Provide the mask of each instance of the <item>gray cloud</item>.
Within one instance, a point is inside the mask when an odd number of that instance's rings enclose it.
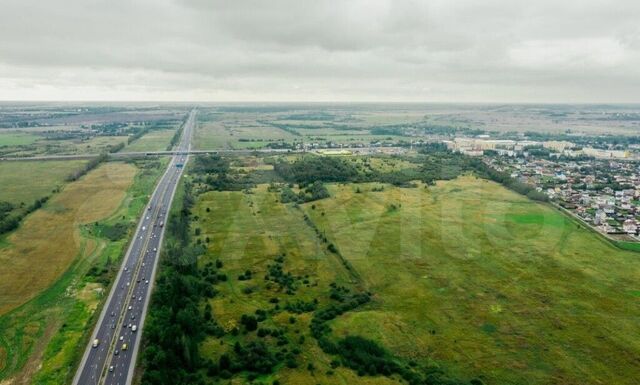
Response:
[[[0,20],[0,99],[286,100],[498,101],[639,102],[637,92],[640,81],[640,3],[631,0],[607,1],[595,0],[573,1],[533,0],[525,3],[506,0],[431,0],[234,0],[64,0],[4,0]]]

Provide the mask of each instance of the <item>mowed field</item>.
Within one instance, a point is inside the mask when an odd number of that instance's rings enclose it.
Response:
[[[278,297],[280,307],[297,300],[310,301],[317,299],[322,307],[329,301],[329,285],[333,282],[348,286],[350,282],[349,276],[335,256],[328,253],[324,244],[318,241],[316,234],[304,221],[302,210],[278,202],[279,194],[268,192],[266,185],[260,185],[250,195],[239,192],[208,192],[200,196],[193,210],[194,221],[192,230],[201,229],[201,234],[197,238],[207,245],[207,254],[200,259],[201,265],[219,258],[225,264],[221,270],[229,277],[228,281],[215,285],[220,294],[210,301],[215,319],[228,331],[236,327],[242,314],[252,314],[259,309],[271,309],[274,305],[270,300]],[[324,354],[308,331],[312,313],[295,314],[283,311],[260,323],[261,327],[283,329],[292,344],[302,352],[298,357],[298,368],[282,367],[273,375],[260,378],[261,383],[270,383],[277,379],[283,384],[309,385],[322,384],[391,384],[396,383],[388,378],[359,377],[353,371],[338,367],[330,376],[326,372],[332,370],[330,363],[333,357]],[[306,277],[307,284],[299,283],[294,295],[287,295],[263,279],[269,267],[279,255],[284,255],[283,270],[295,276]],[[215,361],[238,340],[245,342],[261,339],[254,334],[235,336],[228,332],[223,338],[208,337],[202,347],[203,355]],[[251,270],[254,278],[242,282],[237,278],[247,270]],[[313,373],[306,369],[310,362],[316,369]],[[232,383],[245,383],[239,378]],[[295,323],[290,322],[289,317],[295,318]]]
[[[28,205],[34,202],[35,200],[51,194],[55,188],[62,185],[66,177],[81,168],[87,162],[83,160],[66,160],[62,161],[31,161],[9,162],[0,162],[0,201],[6,201],[18,205],[22,202]]]
[[[104,164],[80,180],[67,186],[61,193],[56,195],[41,209],[26,218],[18,230],[11,234],[6,240],[7,245],[0,249],[0,314],[1,315],[32,298],[38,293],[51,285],[69,266],[80,250],[80,242],[79,225],[90,223],[108,216],[119,207],[127,189],[130,185],[136,172],[136,168],[130,165],[117,163]]]
[[[360,335],[376,340],[400,356],[424,362],[435,361],[447,372],[459,378],[481,377],[487,384],[636,384],[640,374],[637,358],[640,353],[640,254],[616,249],[550,207],[533,202],[492,182],[467,176],[426,188],[403,189],[386,186],[384,191],[371,191],[380,184],[358,185],[361,192],[356,194],[356,185],[330,185],[332,197],[303,205],[304,210],[356,269],[374,296],[374,303],[363,310],[348,313],[331,322],[335,336]]]

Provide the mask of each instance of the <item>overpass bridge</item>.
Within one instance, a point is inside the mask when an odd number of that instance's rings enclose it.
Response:
[[[284,153],[299,152],[285,149],[255,149],[251,150],[241,149],[236,150],[230,149],[222,149],[220,150],[195,150],[181,151],[177,150],[163,151],[120,152],[107,154],[109,160],[117,160],[135,158],[158,157],[163,156],[186,155],[203,155],[210,154],[233,155],[248,155],[256,153],[268,154],[273,153],[273,154]],[[94,159],[102,154],[66,154],[64,155],[48,155],[21,157],[0,157],[0,161],[32,161],[55,160],[87,160]]]

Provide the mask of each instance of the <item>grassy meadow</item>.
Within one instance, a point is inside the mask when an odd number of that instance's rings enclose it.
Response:
[[[430,366],[436,365],[456,379],[480,378],[485,384],[633,384],[640,371],[634,357],[640,350],[638,301],[640,270],[639,254],[613,247],[549,206],[534,202],[495,183],[468,175],[432,186],[401,188],[379,183],[359,184],[327,184],[331,197],[299,205],[279,203],[279,194],[272,192],[262,184],[248,192],[209,192],[199,195],[193,214],[194,238],[208,249],[200,264],[220,259],[229,280],[215,287],[221,293],[209,301],[215,318],[228,330],[235,328],[241,315],[272,307],[274,297],[282,303],[318,298],[320,305],[327,303],[328,284],[335,282],[352,288],[354,283],[336,255],[328,251],[311,226],[318,228],[357,272],[363,288],[373,293],[373,302],[330,321],[333,339],[355,334],[374,340],[399,357]],[[311,313],[290,314],[285,311],[269,317],[259,325],[284,328],[290,341],[305,335],[304,342],[296,346],[302,351],[298,368],[282,367],[260,381],[267,382],[277,379],[283,384],[343,384],[398,383],[398,377],[362,377],[343,367],[331,368],[332,357],[320,350],[316,341],[308,333]],[[302,285],[292,296],[279,293],[263,279],[275,257],[285,252],[284,269],[307,279],[309,285]],[[232,343],[254,337],[227,333],[222,338],[208,337],[200,350],[215,361]],[[385,161],[384,157],[370,163],[375,169],[392,170],[409,166],[400,160]],[[248,280],[237,279],[248,269],[255,278]],[[295,315],[295,323],[287,324],[288,316]],[[305,369],[311,361],[316,370]],[[245,383],[237,377],[233,383]]]
[[[468,176],[427,188],[401,189],[387,186],[384,191],[371,191],[374,186],[360,185],[358,194],[353,185],[333,185],[330,189],[333,198],[305,204],[304,210],[356,269],[375,298],[374,305],[366,310],[348,313],[333,321],[335,335],[357,334],[374,339],[401,356],[420,361],[435,361],[459,377],[478,376],[488,384],[596,384],[603,383],[632,384],[640,375],[640,368],[633,358],[640,349],[637,300],[640,255],[614,248],[550,207],[535,203],[494,183]]]
[[[19,229],[6,239],[10,246],[0,250],[0,263],[3,267],[0,274],[0,314],[4,314],[9,310],[25,302],[50,285],[67,269],[80,250],[78,226],[96,221],[108,216],[117,209],[125,195],[126,191],[132,182],[136,171],[135,167],[126,164],[108,163],[88,175],[79,182],[68,185],[61,194],[54,196],[44,208],[27,217]]]
[[[229,280],[215,287],[221,294],[210,300],[215,317],[225,329],[230,330],[238,325],[238,320],[242,314],[253,314],[255,310],[273,308],[272,298],[278,298],[280,306],[295,300],[308,302],[316,298],[323,304],[328,300],[329,284],[335,282],[346,284],[350,279],[337,259],[327,251],[314,232],[304,223],[302,211],[292,206],[277,203],[278,194],[267,191],[266,185],[260,185],[251,195],[240,192],[210,192],[200,195],[193,212],[194,218],[199,218],[192,226],[192,230],[199,229],[200,235],[196,237],[207,245],[207,254],[198,262],[202,264],[219,259],[224,263],[223,269]],[[357,380],[357,375],[347,369],[339,369],[330,377],[324,373],[330,369],[331,357],[324,354],[309,335],[310,312],[298,315],[285,311],[262,322],[261,326],[273,328],[283,328],[291,341],[298,341],[297,346],[302,352],[299,368],[284,368],[264,381],[278,379],[284,384],[304,384],[329,383],[350,384]],[[267,265],[274,263],[274,258],[285,254],[283,268],[295,276],[305,277],[293,295],[288,295],[278,290],[263,278],[268,269]],[[236,340],[258,339],[255,335],[250,337],[228,334],[221,338],[209,337],[201,347],[205,356],[216,359],[222,354],[226,346],[232,346]],[[362,382],[368,384],[388,384],[392,382],[384,378],[371,379]],[[250,269],[254,279],[242,281],[237,278]],[[312,375],[306,368],[309,363],[313,363],[317,369]],[[303,343],[299,343],[300,336],[306,336]],[[295,318],[295,323],[291,324],[290,317]]]
[[[81,179],[66,186],[41,209],[28,216],[19,229],[11,233],[0,252],[0,288],[0,379],[3,384],[53,384],[68,383],[73,373],[74,364],[82,353],[82,347],[92,325],[90,321],[104,296],[109,277],[113,275],[128,241],[127,232],[106,238],[104,229],[123,223],[129,230],[133,227],[161,170],[161,164],[147,164],[105,163]]]
[[[7,132],[0,132],[0,147],[19,146],[32,144],[33,143],[40,139],[40,137],[29,133],[16,131],[11,131]]]
[[[175,129],[162,129],[160,130],[153,130],[151,131],[132,143],[126,146],[123,151],[165,151],[175,133]]]
[[[62,186],[66,177],[81,168],[87,162],[83,160],[66,160],[62,161],[38,161],[0,162],[0,201],[6,201],[16,205],[23,203],[28,205],[45,196],[51,195],[56,188]]]
[[[197,149],[239,149],[246,148],[261,147],[271,142],[283,140],[289,142],[302,138],[286,131],[270,126],[261,124],[254,119],[248,117],[236,120],[234,116],[232,116],[223,121],[211,121],[199,122],[196,130],[194,134],[194,147]]]

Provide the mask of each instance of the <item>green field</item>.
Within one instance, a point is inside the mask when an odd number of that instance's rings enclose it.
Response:
[[[440,362],[459,376],[478,376],[489,384],[594,384],[603,383],[632,384],[640,375],[640,368],[631,357],[639,352],[637,299],[632,293],[638,289],[640,255],[616,249],[551,208],[530,201],[493,183],[466,176],[431,188],[405,189],[389,188],[382,192],[365,191],[356,195],[352,186],[332,186],[332,198],[305,205],[305,210],[335,243],[364,279],[366,285],[376,296],[376,306],[370,310],[347,314],[333,323],[337,335],[358,334],[375,339],[404,357]]]
[[[127,137],[125,136],[97,136],[87,140],[59,141],[65,153],[75,153],[80,154],[99,153],[108,151],[109,146],[114,146],[122,143],[126,143]]]
[[[426,365],[436,364],[454,379],[480,378],[485,384],[634,384],[640,370],[634,358],[640,352],[638,299],[640,272],[640,254],[619,250],[548,206],[531,201],[492,182],[467,176],[429,187],[399,188],[385,185],[381,192],[380,183],[328,185],[332,198],[302,204],[301,209],[278,202],[279,196],[260,185],[249,194],[238,192],[209,192],[200,196],[193,212],[199,240],[208,246],[202,264],[220,257],[230,280],[216,287],[221,293],[211,301],[214,317],[231,331],[242,314],[269,307],[269,299],[277,295],[262,278],[275,255],[286,252],[285,267],[296,274],[308,275],[311,286],[299,290],[288,300],[316,298],[325,303],[328,284],[335,281],[351,287],[355,282],[335,255],[327,251],[302,216],[304,212],[355,269],[365,289],[373,293],[373,302],[358,310],[348,312],[330,322],[333,339],[356,334],[376,341],[399,357]],[[360,376],[340,366],[329,376],[331,358],[319,349],[313,337],[306,336],[298,369],[282,368],[260,381],[277,379],[286,384],[345,383],[398,383],[398,378]],[[221,338],[209,337],[201,348],[205,356],[215,359],[240,337],[228,334]],[[306,335],[310,315],[302,314],[288,330],[288,336]],[[286,311],[263,321],[270,326],[286,326]],[[236,278],[248,269],[259,279],[240,281]],[[376,167],[394,167],[376,159]],[[303,370],[312,361],[317,371]]]
[[[302,212],[294,207],[275,203],[279,194],[269,193],[264,185],[257,188],[252,195],[239,192],[211,192],[201,195],[192,213],[200,218],[193,226],[202,230],[198,238],[204,241],[209,238],[206,256],[199,261],[201,265],[218,258],[225,263],[224,271],[230,277],[226,284],[217,286],[221,294],[210,302],[217,320],[227,331],[237,327],[241,314],[252,314],[258,309],[268,309],[274,305],[269,300],[278,297],[281,305],[293,300],[312,301],[315,297],[322,303],[326,303],[328,295],[328,285],[333,282],[348,284],[349,277],[336,258],[328,253],[313,231],[304,223]],[[310,314],[295,315],[285,311],[261,323],[265,327],[285,327],[289,339],[296,340],[302,335],[307,335],[306,342],[296,346],[302,350],[299,369],[284,368],[269,379],[280,379],[282,383],[299,384],[333,383],[350,384],[358,378],[350,370],[340,369],[331,377],[324,374],[330,367],[331,358],[323,353],[308,334]],[[262,278],[276,257],[285,253],[284,269],[296,276],[306,276],[309,283],[300,285],[293,298],[278,290]],[[202,348],[204,355],[216,359],[222,354],[221,343],[229,347],[237,340],[244,341],[248,340],[228,334],[220,339],[209,336]],[[247,270],[251,270],[255,279],[240,282],[237,277]],[[307,363],[313,363],[319,370],[312,376],[306,369]],[[363,382],[369,384],[381,384],[390,383],[385,378]],[[288,321],[292,315],[297,321],[293,326]],[[246,293],[248,287],[251,291],[250,295]]]
[[[8,132],[0,131],[0,147],[11,146],[19,146],[32,144],[41,137],[27,133],[21,132]]]
[[[153,130],[127,146],[121,151],[165,151],[171,139],[175,133],[175,129],[163,129],[161,130]]]
[[[62,185],[66,177],[81,168],[87,162],[82,160],[63,161],[32,161],[0,162],[0,201],[6,201],[18,205],[23,202],[30,205],[35,200],[51,194],[54,189]]]
[[[55,139],[46,140],[42,139],[32,143],[23,145],[16,145],[3,148],[3,155],[23,157],[28,156],[52,155],[91,154],[97,154],[109,151],[110,147],[115,146],[121,143],[126,143],[128,136],[93,136],[85,138]]]
[[[290,133],[268,125],[262,125],[249,118],[245,118],[236,120],[230,117],[226,120],[222,121],[211,121],[199,122],[194,137],[194,146],[198,149],[229,149],[259,147],[270,142],[277,141],[290,141],[301,138]]]

